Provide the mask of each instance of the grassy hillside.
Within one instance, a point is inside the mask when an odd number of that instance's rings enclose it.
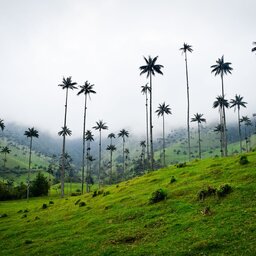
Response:
[[[256,153],[248,153],[249,164],[239,165],[239,156],[225,158],[205,159],[201,161],[193,161],[183,168],[178,168],[174,166],[149,173],[141,177],[117,185],[103,188],[105,193],[92,197],[92,193],[81,196],[60,199],[56,197],[49,197],[34,199],[28,202],[24,201],[0,202],[0,214],[8,216],[0,218],[0,246],[2,255],[255,255],[256,247],[256,202],[255,198],[256,184]],[[232,192],[224,197],[210,196],[203,201],[197,198],[198,191],[209,186],[217,188],[224,184],[229,184],[232,188]],[[167,192],[167,199],[154,204],[149,204],[150,195],[160,187]],[[175,182],[169,183],[172,176],[176,178]],[[87,204],[79,208],[79,201]],[[42,209],[44,203],[49,207]],[[48,204],[51,200],[55,204]]]

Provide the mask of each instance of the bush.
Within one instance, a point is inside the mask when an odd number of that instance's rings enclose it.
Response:
[[[49,201],[49,205],[51,205],[55,203],[53,201]]]
[[[34,242],[31,240],[25,240],[24,244],[32,244]]]
[[[217,193],[218,197],[220,198],[225,196],[230,193],[231,193],[232,189],[232,187],[230,185],[226,184],[224,185],[222,185],[218,188]]]
[[[48,195],[48,191],[50,187],[47,179],[44,175],[39,172],[36,177],[35,180],[32,181],[31,190],[31,194],[36,197],[39,196]]]
[[[106,196],[110,194],[110,193],[111,192],[107,191],[103,193],[103,196]]]
[[[79,203],[79,207],[87,206],[86,205],[86,203],[82,201],[82,202]]]
[[[72,191],[71,196],[77,196],[81,195],[81,192],[73,192]]]
[[[173,175],[170,180],[170,183],[172,183],[176,182],[176,179]]]
[[[3,218],[8,216],[5,212],[4,214],[0,214],[0,218]]]
[[[200,190],[197,195],[199,200],[202,200],[203,201],[206,197],[214,195],[215,197],[216,193],[216,188],[209,186],[208,187]]]
[[[175,166],[178,168],[182,168],[186,167],[186,162],[182,163],[180,163]]]
[[[47,204],[44,203],[42,206],[42,209],[46,209],[48,207]]]
[[[239,160],[240,165],[244,165],[249,163],[249,162],[247,158],[247,156],[241,156]]]
[[[149,198],[149,203],[152,204],[165,200],[167,197],[167,192],[161,188],[152,193],[150,200]]]

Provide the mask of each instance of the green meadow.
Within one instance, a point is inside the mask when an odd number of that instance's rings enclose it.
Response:
[[[28,203],[26,200],[0,202],[0,241],[1,255],[163,255],[255,255],[256,247],[256,187],[255,183],[256,175],[256,152],[246,154],[249,164],[242,165],[239,163],[240,155],[224,158],[210,158],[199,161],[195,160],[180,168],[173,166],[148,173],[143,176],[115,185],[103,187],[101,192],[90,193],[79,196],[70,196],[60,199],[58,194],[52,189],[49,197],[31,198]],[[231,186],[231,192],[225,196],[210,195],[203,200],[199,200],[198,191],[209,187],[218,189],[223,184]],[[167,199],[150,205],[149,200],[153,192],[161,188],[167,193]],[[73,185],[73,189],[79,188],[79,185]],[[171,183],[172,175],[176,181]]]

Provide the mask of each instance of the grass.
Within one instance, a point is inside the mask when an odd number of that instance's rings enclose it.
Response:
[[[2,255],[185,255],[255,255],[256,247],[256,225],[255,221],[256,213],[255,186],[256,172],[256,153],[250,153],[246,155],[250,163],[243,165],[239,165],[239,156],[212,159],[196,160],[189,163],[183,168],[170,167],[149,173],[141,177],[115,185],[103,188],[106,193],[92,198],[92,193],[78,196],[61,199],[53,194],[51,197],[33,198],[28,202],[23,200],[4,202],[0,202],[0,215],[7,214],[7,217],[0,218],[0,246]],[[203,201],[198,201],[197,194],[199,190],[209,185],[216,188],[224,184],[229,184],[232,188],[232,192],[221,199],[210,195]],[[160,188],[164,189],[167,193],[167,199],[154,204],[149,204],[150,196]],[[210,214],[202,214],[207,206],[210,210]],[[85,206],[79,207],[78,201],[85,202]],[[169,183],[172,176],[177,180],[173,183]],[[43,204],[47,204],[47,209],[42,209]],[[54,204],[48,202],[53,200]],[[28,212],[24,213],[27,208]]]

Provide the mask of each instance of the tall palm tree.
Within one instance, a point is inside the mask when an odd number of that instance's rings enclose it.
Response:
[[[59,137],[60,136],[64,136],[62,137],[67,136],[71,136],[72,135],[72,131],[67,127],[62,127],[61,131],[58,132]],[[65,153],[64,156],[66,153],[65,151]]]
[[[7,161],[7,154],[8,154],[12,151],[6,146],[2,148],[1,153],[4,154],[4,170],[5,168],[6,163]]]
[[[94,85],[92,83],[92,85],[87,81],[83,84],[85,85],[80,86],[80,91],[76,94],[78,95],[82,94],[85,96],[84,109],[83,129],[83,144],[82,161],[82,187],[81,192],[83,195],[84,187],[84,178],[85,160],[85,135],[86,119],[87,101],[87,97],[88,95],[90,99],[90,94],[94,94],[96,93],[93,89]]]
[[[256,47],[253,47],[251,51],[253,52],[256,51]],[[256,42],[253,42],[254,45],[256,45]]]
[[[0,119],[0,129],[3,131],[5,127],[4,122],[4,120],[2,119]]]
[[[157,110],[156,111],[156,112],[159,118],[161,115],[163,118],[163,166],[167,165],[166,164],[165,161],[165,118],[164,120],[165,115],[172,114],[171,111],[171,107],[170,109],[169,105],[165,105],[165,102],[161,104],[160,103]]]
[[[98,120],[100,121],[96,122],[96,126],[92,127],[94,128],[92,129],[99,130],[99,136],[100,134],[99,143],[99,163],[98,178],[99,187],[100,189],[101,180],[100,182],[101,168],[101,134],[102,130],[107,130],[108,128],[108,127],[102,120]]]
[[[66,78],[63,77],[62,84],[57,85],[59,86],[64,90],[66,90],[65,108],[64,121],[64,126],[62,127],[67,127],[66,121],[67,119],[67,111],[68,95],[68,91],[69,89],[73,90],[78,88],[74,85],[78,84],[76,82],[72,82],[72,78],[71,76]],[[64,158],[62,158],[61,178],[61,197],[64,197],[64,183],[65,171],[64,162]],[[65,153],[65,147],[66,135],[64,132],[63,137],[62,153],[63,157]]]
[[[223,111],[224,109],[229,107],[229,102],[225,98],[221,96],[217,96],[216,99],[217,100],[213,102],[213,108],[218,108],[220,116],[220,124],[222,128],[221,131],[221,155],[222,157],[224,156],[225,142],[224,144],[225,138],[225,132],[224,117],[224,113]]]
[[[203,114],[202,114],[197,113],[193,115],[195,116],[191,119],[191,122],[197,122],[198,126],[198,133],[199,149],[199,157],[201,160],[201,142],[200,129],[200,125],[202,122],[206,122],[206,120],[207,119],[203,118]]]
[[[129,137],[129,132],[127,130],[123,129],[118,133],[118,137],[122,137],[123,145],[123,175],[125,172],[125,155],[124,157],[125,153],[125,147],[124,149],[125,145],[125,137],[129,138],[127,137]]]
[[[163,68],[163,66],[155,63],[157,62],[158,56],[157,56],[152,59],[150,55],[148,58],[148,59],[144,57],[144,59],[146,63],[146,65],[140,66],[141,73],[140,74],[140,75],[145,74],[147,74],[147,79],[149,76],[150,82],[150,152],[151,168],[153,171],[154,167],[154,159],[153,140],[153,130],[152,111],[152,103],[153,99],[152,94],[152,74],[154,77],[155,73],[161,74],[163,75],[161,68]]]
[[[216,61],[217,64],[211,66],[212,70],[211,72],[215,74],[216,75],[214,76],[219,75],[221,76],[222,94],[223,99],[225,95],[224,92],[224,85],[223,76],[229,74],[231,74],[231,71],[234,69],[229,65],[233,64],[229,62],[224,62],[224,55]],[[223,135],[224,143],[224,155],[226,156],[228,155],[227,148],[227,133],[226,120],[225,113],[225,109],[224,106],[222,110],[223,112],[223,119],[224,131]]]
[[[252,123],[249,117],[247,116],[242,116],[241,120],[240,118],[240,123],[244,123],[244,133],[246,145],[246,149],[247,153],[249,151],[248,148],[248,144],[249,140],[248,137],[250,136],[247,136],[247,128],[252,125]]]
[[[144,94],[145,94],[146,98],[145,106],[146,108],[146,140],[147,156],[147,162],[148,164],[150,160],[149,153],[149,142],[148,125],[148,92],[150,95],[151,90],[147,83],[145,86],[141,86],[141,93]]]
[[[90,162],[89,157],[91,156],[90,152],[91,148],[90,145],[93,140],[94,142],[94,136],[90,130],[87,130],[85,134],[85,139],[87,142],[87,149],[86,156],[87,162],[86,166],[87,164],[86,173],[86,191],[88,194],[89,190],[88,178],[89,176],[89,168],[90,170],[89,165]]]
[[[115,134],[114,133],[110,133],[108,136],[108,137],[110,140],[110,145],[112,145],[112,141],[114,137],[115,139]]]
[[[241,132],[240,115],[240,108],[242,107],[246,108],[246,106],[247,102],[243,101],[243,97],[239,95],[235,95],[235,98],[230,100],[230,108],[233,108],[233,106],[235,111],[237,107],[238,113],[238,127],[239,133],[240,149],[240,153],[242,153],[242,137]]]
[[[29,165],[27,181],[27,200],[29,200],[29,195],[30,183],[30,179],[31,163],[31,157],[32,147],[32,143],[33,137],[38,138],[39,136],[39,134],[37,130],[32,127],[33,128],[28,128],[28,130],[24,132],[24,135],[28,137],[26,138],[30,138],[30,144],[29,161]]]
[[[140,142],[140,145],[142,149],[141,154],[141,160],[143,168],[143,173],[145,170],[145,155],[146,141],[144,140]]]
[[[222,147],[223,149],[222,145],[223,147],[222,141],[223,137],[222,139],[223,129],[223,125],[222,124],[218,124],[214,129],[213,131],[219,134],[220,134],[220,148],[221,156],[223,156],[223,152]]]
[[[113,152],[116,151],[116,146],[112,144],[111,144],[107,146],[106,150],[110,151],[110,177],[112,174],[112,170],[113,172],[112,168]]]
[[[191,149],[190,146],[190,105],[189,88],[188,70],[187,61],[187,52],[191,52],[193,51],[192,46],[185,43],[184,43],[182,48],[179,49],[185,54],[185,62],[186,74],[187,92],[187,129],[188,147],[188,156],[190,162]]]

